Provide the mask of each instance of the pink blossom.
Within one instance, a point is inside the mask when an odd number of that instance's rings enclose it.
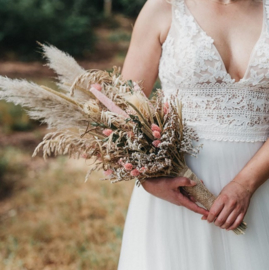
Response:
[[[156,147],[159,147],[159,144],[162,142],[159,140],[155,140],[151,143]]]
[[[151,126],[151,130],[154,131],[156,131],[161,132],[161,128],[157,125],[156,124],[152,124]]]
[[[161,133],[158,131],[153,131],[153,136],[158,139],[162,138],[161,137]]]
[[[169,103],[167,102],[165,102],[163,106],[164,115],[165,113],[166,115],[169,111]]]
[[[101,85],[96,83],[97,84],[93,84],[90,86],[96,89],[96,90],[101,91],[102,90],[102,86]]]
[[[113,170],[109,169],[105,171],[104,170],[104,174],[105,176],[109,176],[113,174]]]
[[[130,174],[132,174],[130,175],[135,177],[139,175],[140,173],[137,169],[133,169]]]
[[[133,166],[131,163],[128,163],[124,164],[125,171],[126,170],[132,170]]]
[[[110,135],[113,131],[110,129],[104,129],[102,133],[107,136],[111,136]]]

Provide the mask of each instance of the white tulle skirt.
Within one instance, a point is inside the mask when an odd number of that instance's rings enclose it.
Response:
[[[194,213],[183,207],[174,205],[158,198],[148,193],[141,187],[134,187],[125,224],[118,270],[269,270],[269,180],[256,191],[252,197],[248,211],[244,219],[249,224],[245,235],[238,236],[231,231],[227,231],[207,222],[201,220],[201,215]],[[253,143],[235,142],[222,142],[207,140],[200,140],[204,147],[196,158],[188,156],[186,160],[188,165],[214,194],[218,195],[222,188],[234,178],[236,174],[240,171],[264,143],[260,142]]]

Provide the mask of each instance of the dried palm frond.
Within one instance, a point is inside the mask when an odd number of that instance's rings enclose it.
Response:
[[[57,93],[57,95],[49,90],[31,82],[24,80],[12,80],[8,78],[0,76],[0,88],[2,89],[0,92],[0,99],[4,99],[9,102],[12,102],[17,105],[20,105],[27,108],[27,112],[31,118],[48,124],[48,128],[54,128],[63,129],[71,127],[78,127],[80,128],[85,127],[88,117],[82,110],[76,101],[66,96]]]
[[[79,75],[80,76],[86,72],[75,60],[75,59],[66,53],[61,51],[55,47],[50,45],[51,46],[43,45],[45,44],[40,44],[44,54],[44,58],[48,60],[47,66],[54,70],[57,74],[58,81],[57,85],[58,85],[60,89],[65,90],[63,91],[68,92],[70,87]],[[79,100],[84,100],[89,97],[83,90],[78,90],[74,96],[74,99]]]

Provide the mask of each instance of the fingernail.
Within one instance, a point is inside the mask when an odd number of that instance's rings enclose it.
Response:
[[[191,184],[193,184],[193,185],[198,183],[194,182],[196,181],[191,180]]]

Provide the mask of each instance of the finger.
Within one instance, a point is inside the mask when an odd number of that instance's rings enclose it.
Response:
[[[195,198],[192,196],[188,194],[188,192],[183,189],[184,188],[178,187],[180,192],[185,196],[187,197],[192,201],[196,203],[197,202]]]
[[[207,218],[207,221],[210,223],[212,223],[216,218],[222,210],[224,206],[224,203],[221,201],[217,199],[216,199],[211,208],[210,209],[209,214]]]
[[[178,187],[189,186],[194,186],[198,184],[194,181],[189,179],[190,178],[182,177],[177,177],[175,183],[174,183],[178,189]]]
[[[240,213],[242,214],[239,214],[237,218],[233,224],[228,228],[226,229],[229,230],[233,230],[237,228],[242,222],[244,217],[244,213]]]
[[[227,219],[231,213],[232,213],[234,209],[226,205],[219,214],[217,218],[214,223],[215,223],[215,225],[220,227],[224,225],[225,224]]]
[[[207,216],[203,215],[201,219],[204,220],[208,219],[207,218]]]
[[[201,207],[200,207],[195,203],[193,202],[188,198],[183,195],[184,194],[178,193],[178,199],[181,205],[189,209],[190,210],[195,211],[193,212],[198,213],[204,215],[206,215],[207,216],[209,212],[205,209]]]
[[[199,180],[203,183],[201,184],[204,184],[204,181],[203,180]]]
[[[191,201],[195,202],[196,204],[197,200],[192,196],[188,197],[192,200]]]
[[[231,226],[233,225],[240,213],[240,209],[233,209],[235,210],[231,212],[231,213],[226,220],[226,222],[220,227],[223,229],[227,229]]]

